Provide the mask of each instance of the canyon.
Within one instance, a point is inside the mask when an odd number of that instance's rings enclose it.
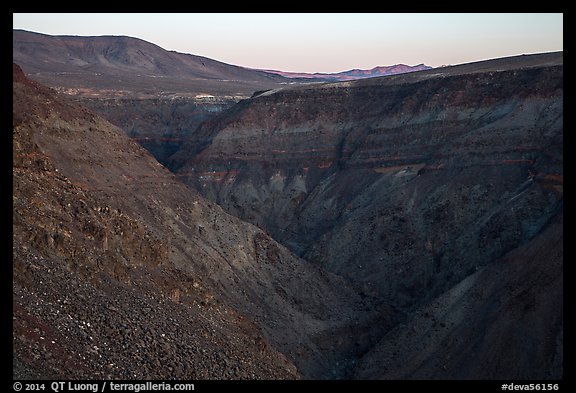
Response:
[[[562,199],[562,78],[561,55],[555,54],[523,58],[524,68],[509,68],[503,60],[367,80],[272,90],[242,102],[218,117],[205,122],[180,151],[172,156],[168,166],[185,181],[235,215],[265,228],[272,236],[309,261],[362,284],[367,289],[377,287],[381,295],[407,305],[432,297],[464,278],[469,273],[533,237],[555,213]]]
[[[244,101],[204,124],[171,159],[168,165],[186,182],[236,216],[265,228],[272,237],[312,264],[349,280],[365,296],[377,297],[407,318],[364,356],[352,375],[372,379],[496,378],[508,375],[526,379],[534,370],[530,362],[548,357],[547,365],[562,356],[558,344],[545,356],[536,337],[555,337],[561,343],[562,309],[563,105],[562,53],[552,53],[501,59],[375,79],[271,90]],[[538,307],[544,302],[556,310],[544,329],[537,314],[546,312]],[[549,377],[548,371],[538,372],[538,378]],[[521,359],[524,368],[510,365]],[[540,286],[535,277],[547,277]],[[501,352],[510,341],[516,344]],[[535,337],[525,342],[517,337]],[[532,322],[518,323],[528,317]]]
[[[31,66],[37,57],[23,57],[28,67],[13,66],[13,371],[17,378],[208,379],[561,379],[563,374],[563,53],[558,52],[505,58],[375,78],[329,83],[286,83],[279,75],[243,74],[226,92],[204,75],[188,85],[182,71],[166,70],[167,84],[142,90],[137,83],[127,95],[107,79],[90,86],[58,74],[69,69],[47,73]],[[152,74],[160,72],[149,63],[128,56],[125,67],[146,64]],[[182,78],[182,86],[203,83],[202,89],[167,90]],[[127,52],[147,59],[151,52],[140,42],[141,56],[126,44]],[[105,73],[120,69],[100,64],[93,72]]]

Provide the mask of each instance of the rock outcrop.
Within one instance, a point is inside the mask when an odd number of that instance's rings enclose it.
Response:
[[[535,380],[563,379],[563,213],[559,212],[540,234],[495,262],[478,270],[414,314],[408,321],[399,325],[386,335],[356,366],[354,377],[361,379],[493,379]]]

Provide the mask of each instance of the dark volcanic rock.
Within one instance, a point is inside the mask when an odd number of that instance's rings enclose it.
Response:
[[[563,54],[555,53],[494,60],[383,78],[305,87],[264,89],[201,124],[185,143],[167,162],[177,174],[168,171],[118,129],[86,109],[24,77],[15,66],[13,104],[14,376],[20,378],[116,378],[247,379],[251,378],[470,379],[556,379],[562,377],[563,147]],[[161,124],[166,115],[149,112],[157,106],[143,106],[138,112]],[[252,224],[230,216],[213,201]],[[119,104],[111,111],[126,121]]]

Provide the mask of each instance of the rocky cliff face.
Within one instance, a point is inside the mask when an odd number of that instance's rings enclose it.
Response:
[[[532,238],[556,211],[562,197],[562,54],[526,57],[525,63],[480,64],[470,68],[448,68],[385,78],[265,92],[240,104],[218,119],[207,122],[186,148],[175,154],[171,162],[182,178],[234,214],[264,227],[277,239],[313,263],[356,281],[403,306],[410,306],[453,285],[471,272]]]
[[[555,315],[543,328],[550,338],[544,345],[558,349],[553,338],[561,334],[561,301],[554,285],[533,289],[518,280],[520,276],[534,280],[540,268],[550,269],[551,282],[559,283],[562,268],[556,256],[540,262],[547,267],[519,266],[517,271],[495,268],[503,256],[535,241],[563,207],[563,77],[562,52],[502,59],[397,76],[308,87],[286,88],[261,92],[202,125],[189,142],[169,162],[181,178],[232,213],[266,229],[277,240],[313,264],[357,283],[361,294],[374,296],[411,315],[445,296],[468,302],[484,286],[491,288],[475,305],[475,321],[499,293],[498,286],[520,285],[529,294],[546,298],[546,311],[524,313],[524,322],[539,320],[539,312]],[[387,352],[387,370],[359,371],[354,375],[389,378],[415,378],[436,375],[447,377],[524,378],[530,374],[513,365],[500,371],[472,362],[467,372],[453,367],[434,375],[439,363],[412,363],[401,372],[386,348],[370,364],[382,364],[382,353]],[[504,336],[540,334],[491,313],[482,323],[481,332],[493,338],[505,328]],[[509,360],[523,352],[522,347],[507,348],[502,340],[494,340],[496,347],[480,357],[488,362],[498,356]],[[535,362],[549,366],[555,350],[538,352]],[[528,301],[514,300],[498,309],[505,313],[516,307],[532,307]],[[411,339],[425,340],[418,329],[412,332],[400,331]],[[471,350],[489,351],[487,346],[455,350],[472,356]],[[510,275],[493,284],[488,284],[498,272]],[[549,247],[556,252],[560,237],[556,234]],[[459,291],[466,282],[473,282],[474,290]],[[433,358],[437,353],[440,343],[434,339],[435,350],[428,347]],[[462,321],[451,333],[467,330]],[[529,257],[535,262],[545,245]],[[534,364],[522,363],[534,371]],[[424,368],[417,372],[415,364]]]
[[[85,109],[24,77],[19,67],[14,66],[13,145],[13,266],[14,376],[20,378],[207,379],[277,379],[324,375],[332,370],[331,360],[358,349],[336,345],[329,332],[362,324],[358,337],[366,348],[377,340],[370,323],[379,319],[393,320],[384,307],[373,313],[365,299],[361,299],[342,279],[326,273],[298,258],[259,229],[229,215],[188,188],[119,129]]]

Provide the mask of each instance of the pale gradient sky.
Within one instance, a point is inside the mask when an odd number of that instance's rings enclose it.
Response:
[[[379,66],[402,63],[412,65],[423,63],[435,67],[442,65],[457,64],[505,56],[563,50],[563,13],[490,13],[484,14],[432,13],[428,14],[378,13],[305,13],[300,14],[282,13],[238,13],[156,14],[150,13],[124,14],[48,14],[14,13],[13,28],[53,35],[125,35],[140,38],[158,45],[164,49],[204,56],[227,63],[255,68],[300,72],[338,72],[356,68],[367,69]]]

